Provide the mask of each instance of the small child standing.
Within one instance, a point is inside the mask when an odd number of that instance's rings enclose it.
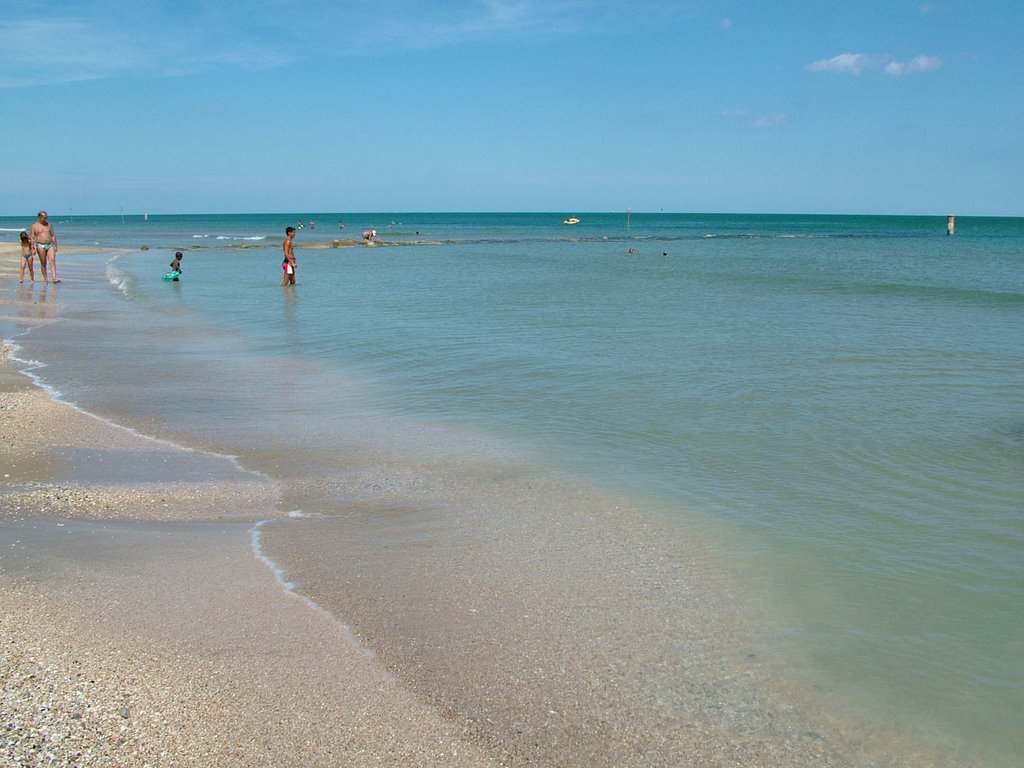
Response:
[[[33,244],[27,232],[23,230],[20,234],[21,256],[21,260],[19,276],[19,282],[24,282],[24,274],[27,266],[30,275],[30,279],[34,282],[34,249]]]
[[[181,259],[183,258],[183,254],[179,251],[175,253],[174,258],[170,264],[171,270],[180,273],[182,272],[181,263]],[[179,276],[173,277],[173,281],[179,281]]]

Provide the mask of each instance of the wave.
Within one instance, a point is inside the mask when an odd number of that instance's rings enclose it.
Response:
[[[356,635],[351,626],[340,619],[335,613],[298,590],[297,585],[288,579],[285,568],[263,552],[263,528],[276,521],[271,520],[260,520],[250,530],[250,547],[254,557],[269,569],[284,593],[299,600],[308,607],[324,616],[345,634],[355,647],[359,649],[367,659],[376,659],[376,652],[362,643]],[[293,510],[288,513],[288,520],[296,520],[311,517],[300,510]],[[390,683],[397,683],[397,678],[382,665],[379,669]]]
[[[267,240],[269,236],[265,235],[257,236],[225,235],[203,234],[191,234],[192,239],[209,239],[211,238],[216,240],[251,241],[262,241]]]
[[[111,427],[156,444],[184,452],[215,457],[227,461],[241,474],[253,476],[264,482],[273,483],[272,479],[264,473],[244,466],[238,456],[231,454],[193,447],[177,442],[145,433],[97,414],[84,408],[66,397],[65,393],[59,390],[36,372],[47,367],[45,362],[20,357],[23,349],[12,337],[3,340],[6,346],[8,359],[15,364],[18,371],[29,378],[35,386],[44,391],[53,401],[61,403],[75,411]]]
[[[906,298],[915,298],[995,306],[1017,306],[1024,305],[1024,293],[955,286],[925,285],[909,283],[888,283],[862,284],[835,284],[832,288],[838,293],[854,293],[884,296],[888,295]]]
[[[890,235],[827,233],[708,233],[652,234],[637,235],[631,234],[575,236],[494,237],[448,239],[442,240],[446,244],[518,244],[554,242],[594,243],[669,242],[715,240],[729,240],[733,241],[752,240],[851,240],[893,239]]]
[[[105,273],[108,280],[125,298],[131,299],[135,285],[135,280],[126,272],[118,267],[115,262],[120,258],[120,255],[115,255],[105,264]]]

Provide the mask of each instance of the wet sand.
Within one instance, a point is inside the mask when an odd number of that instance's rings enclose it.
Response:
[[[47,519],[5,522],[0,530],[4,563],[0,586],[4,610],[0,671],[3,681],[0,763],[38,765],[145,765],[300,766],[373,765],[474,766],[494,764],[479,748],[465,742],[455,727],[391,682],[336,623],[299,600],[286,596],[248,549],[248,524],[111,524]]]
[[[368,766],[372,765],[475,766],[499,764],[485,750],[464,738],[461,728],[393,682],[339,622],[283,590],[272,570],[252,553],[253,522],[278,515],[279,490],[261,477],[240,471],[230,460],[178,449],[135,434],[56,402],[16,371],[4,350],[0,364],[0,553],[0,764],[106,766]]]
[[[673,545],[660,546],[658,527],[617,526],[614,508],[564,523],[565,531],[521,530],[524,540],[534,536],[533,560],[519,561],[504,540],[489,539],[485,499],[456,532],[471,544],[463,561],[430,555],[430,537],[449,538],[452,530],[429,530],[429,517],[391,509],[389,526],[398,545],[419,536],[427,555],[399,562],[379,556],[381,499],[359,500],[335,519],[300,521],[292,537],[278,537],[274,559],[304,563],[303,592],[351,623],[351,631],[327,612],[286,591],[253,549],[253,525],[271,519],[261,531],[289,524],[279,487],[222,459],[153,441],[55,402],[3,359],[0,363],[0,542],[0,674],[3,678],[0,764],[301,766],[444,765],[931,766],[952,764],[891,740],[893,735],[863,731],[813,710],[814,699],[776,685],[755,641],[736,629],[743,609],[724,584],[700,582],[695,575],[717,571],[710,562],[683,562]],[[355,556],[340,588],[335,574],[319,594],[315,552],[341,535]],[[641,531],[630,547],[636,561],[611,560],[625,531]]]

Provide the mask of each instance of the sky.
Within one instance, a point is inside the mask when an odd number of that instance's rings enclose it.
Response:
[[[679,212],[1024,215],[1024,2],[992,0],[877,1],[639,0],[341,0],[218,2],[206,0],[5,0],[0,11],[0,100],[0,215],[147,213],[490,211],[664,211]]]

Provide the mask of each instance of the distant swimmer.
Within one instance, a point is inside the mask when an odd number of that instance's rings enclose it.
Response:
[[[377,231],[374,229],[370,229],[362,232],[362,238],[368,242],[371,242],[377,235]]]
[[[315,221],[311,219],[309,222],[309,227],[311,230],[315,229]]]
[[[345,227],[343,220],[339,220],[338,226],[339,230],[344,229]]]

